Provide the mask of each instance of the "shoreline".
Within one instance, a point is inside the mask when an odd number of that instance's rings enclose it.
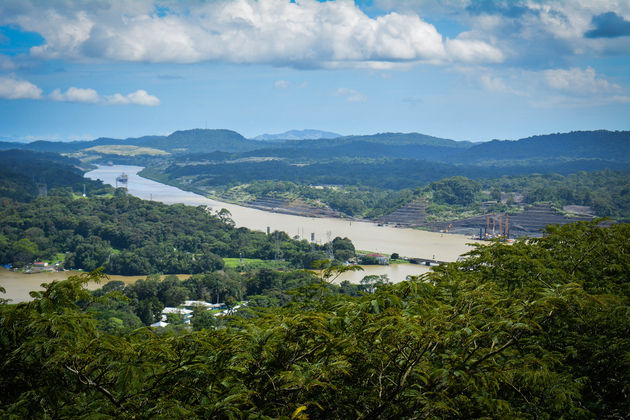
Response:
[[[229,211],[236,227],[243,227],[262,232],[282,231],[295,238],[322,244],[335,237],[350,238],[357,249],[368,249],[378,253],[390,254],[394,253],[411,258],[423,258],[442,261],[456,261],[458,257],[472,249],[468,244],[477,242],[469,236],[455,233],[446,235],[442,232],[434,232],[402,226],[384,225],[371,221],[341,218],[300,216],[273,212],[211,199],[191,191],[140,176],[143,167],[132,165],[100,165],[98,169],[84,174],[89,179],[100,179],[107,184],[115,185],[115,178],[123,172],[128,174],[128,193],[142,199],[157,201],[168,204],[204,205],[214,213],[224,208]]]
[[[282,208],[261,206],[253,203],[230,200],[220,196],[209,194],[204,191],[157,177],[152,177],[142,173],[146,167],[142,167],[136,174],[140,177],[185,191],[199,195],[208,199],[227,204],[254,209],[277,214],[283,214],[304,217],[325,219],[327,218],[345,221],[369,223],[379,226],[385,226],[400,229],[414,229],[437,233],[445,233],[453,235],[461,235],[461,233],[444,231],[434,228],[432,230],[431,225],[438,223],[446,223],[453,222],[450,220],[432,222],[425,225],[403,225],[398,223],[394,224],[385,222],[383,223],[376,219],[361,218],[345,215],[338,215],[328,214],[324,215],[311,212],[298,212]],[[339,212],[329,207],[331,211],[339,214]],[[98,165],[101,166],[117,166],[115,165]],[[455,219],[459,221],[464,219]]]
[[[9,270],[0,266],[0,286],[4,287],[7,293],[0,293],[0,298],[11,299],[9,303],[14,304],[33,300],[29,292],[43,290],[41,284],[64,280],[69,277],[86,273],[85,271],[72,270],[56,272],[45,272],[28,274]],[[390,265],[362,265],[363,271],[344,272],[334,283],[338,284],[345,280],[358,285],[362,278],[369,275],[379,275],[386,274],[392,283],[404,281],[408,275],[418,276],[430,271],[430,267],[413,264],[394,264]],[[107,274],[100,283],[92,282],[87,283],[87,290],[95,290],[101,287],[109,281],[123,281],[126,285],[132,284],[141,279],[146,279],[147,275],[124,276]],[[175,274],[181,281],[189,278],[192,274]],[[160,275],[162,279],[168,275]]]

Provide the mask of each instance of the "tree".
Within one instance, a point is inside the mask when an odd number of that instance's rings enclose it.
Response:
[[[330,284],[334,283],[339,276],[345,272],[354,271],[363,271],[362,267],[354,265],[338,265],[332,264],[330,260],[319,260],[312,263],[312,268],[319,271],[312,272],[317,275],[320,280],[322,284]]]
[[[280,274],[276,271],[269,269],[264,268],[259,270],[250,277],[247,282],[247,294],[251,294],[254,295],[263,293],[266,290],[280,287]]]
[[[117,292],[121,292],[123,291],[125,287],[125,283],[123,281],[117,280],[113,280],[115,281],[110,281],[103,285],[102,290],[104,293]]]
[[[169,324],[176,325],[184,324],[184,316],[180,314],[176,313],[169,313],[165,316],[167,317],[167,321]]]
[[[232,216],[230,211],[224,208],[221,208],[216,214],[220,221],[225,224],[231,227],[233,227],[235,224],[231,217]]]
[[[476,200],[477,196],[481,189],[481,185],[477,182],[461,176],[455,176],[457,177],[445,178],[436,182],[431,183],[429,187],[433,192],[433,198],[437,203],[453,205],[470,205]]]
[[[501,189],[497,187],[493,187],[490,192],[490,195],[491,199],[496,201],[499,202],[501,201]]]
[[[13,246],[12,258],[14,266],[20,267],[27,264],[32,262],[38,253],[39,252],[37,244],[26,238],[24,238],[17,241]]]
[[[296,413],[313,418],[623,418],[630,410],[630,372],[628,318],[630,302],[630,225],[597,226],[597,222],[547,228],[544,238],[520,240],[509,246],[498,242],[476,246],[463,261],[435,267],[433,271],[401,283],[379,285],[372,293],[354,297],[335,293],[336,287],[328,283],[340,270],[324,263],[315,287],[300,287],[282,307],[251,309],[222,320],[222,328],[205,328],[192,332],[187,327],[167,329],[158,334],[146,327],[123,334],[112,317],[110,332],[104,330],[91,309],[114,297],[95,297],[85,290],[86,282],[100,278],[97,273],[52,283],[33,295],[33,302],[0,306],[0,418],[142,417],[287,418]]]
[[[187,299],[188,295],[188,291],[185,287],[179,286],[173,286],[166,289],[162,295],[161,301],[163,302],[165,306],[174,307],[181,305]]]
[[[197,331],[214,328],[217,324],[216,317],[213,313],[207,310],[203,307],[195,307],[193,310],[193,315],[191,321],[194,330]]]
[[[333,250],[334,258],[339,261],[346,261],[355,256],[355,248],[350,239],[337,237],[332,241],[332,246]]]
[[[360,290],[364,291],[367,293],[373,293],[380,286],[388,284],[391,284],[387,275],[372,275],[364,276],[360,283]]]

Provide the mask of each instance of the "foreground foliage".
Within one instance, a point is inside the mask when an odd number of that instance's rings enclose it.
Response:
[[[280,308],[253,310],[228,320],[224,328],[159,335],[144,327],[123,335],[104,333],[85,309],[100,299],[116,299],[116,294],[95,299],[83,289],[87,276],[51,284],[30,303],[0,307],[0,417],[145,418],[289,418],[293,415],[315,418],[622,418],[630,415],[630,225],[617,225],[605,228],[583,223],[548,229],[546,237],[508,246],[498,243],[477,247],[465,261],[441,266],[432,273],[400,284],[380,286],[374,293],[356,297],[328,293],[325,282],[296,289],[292,301]]]

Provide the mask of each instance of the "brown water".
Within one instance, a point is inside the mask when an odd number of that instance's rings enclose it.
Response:
[[[82,274],[78,271],[48,272],[33,274],[27,274],[10,271],[0,266],[0,286],[5,288],[7,294],[0,294],[0,298],[11,299],[11,303],[25,302],[32,300],[28,292],[42,290],[41,284],[64,280],[71,276]],[[338,284],[346,280],[352,283],[359,283],[366,275],[387,275],[392,283],[403,281],[409,276],[417,276],[430,270],[428,266],[407,264],[394,264],[389,266],[363,266],[363,271],[347,272],[339,276],[334,283]],[[131,284],[147,276],[131,276],[109,275],[100,283],[89,282],[87,286],[88,290],[94,290],[102,286],[109,281],[122,281],[126,284]],[[187,278],[191,275],[177,275],[181,281]]]
[[[100,179],[109,184],[115,185],[115,178],[124,172],[129,176],[128,187],[129,193],[144,199],[151,199],[169,204],[180,203],[192,205],[205,205],[215,210],[226,208],[231,212],[236,225],[265,232],[268,225],[272,230],[284,231],[290,235],[310,239],[310,232],[315,233],[316,242],[326,242],[329,235],[332,239],[337,236],[350,238],[358,249],[389,253],[397,252],[403,256],[435,259],[445,261],[454,261],[460,255],[470,249],[466,244],[473,241],[462,235],[441,234],[410,229],[400,229],[367,222],[351,222],[347,220],[328,218],[313,218],[273,213],[212,200],[196,194],[143,178],[136,174],[143,168],[135,166],[119,166],[103,166],[85,175],[92,179]],[[21,302],[30,300],[29,291],[41,290],[41,284],[65,279],[80,272],[68,272],[25,274],[12,272],[0,267],[0,285],[7,289],[7,294],[1,297],[12,299],[13,302]],[[387,266],[364,266],[364,271],[348,272],[340,276],[336,282],[347,280],[353,283],[358,283],[367,275],[387,275],[390,281],[394,283],[405,280],[409,275],[415,276],[428,272],[430,268],[422,265],[402,264],[395,264]],[[123,276],[111,275],[108,280],[120,280],[128,284],[145,276]],[[87,288],[94,289],[101,286],[92,282]],[[188,275],[180,275],[179,279],[185,279]]]
[[[272,231],[276,230],[283,231],[290,235],[309,240],[313,232],[317,243],[324,243],[337,236],[350,238],[357,249],[373,251],[389,254],[396,252],[402,256],[433,259],[444,261],[453,261],[471,248],[465,244],[475,242],[464,235],[444,234],[411,229],[405,229],[383,226],[368,222],[360,222],[331,218],[313,218],[275,213],[221,202],[138,176],[137,173],[143,168],[136,166],[114,165],[116,166],[101,166],[97,169],[86,174],[88,178],[101,180],[111,185],[115,185],[115,178],[124,172],[128,175],[128,190],[130,194],[145,199],[151,199],[169,204],[180,203],[191,205],[205,205],[217,211],[224,207],[231,212],[234,221],[238,227],[244,227],[265,232],[268,226]]]
[[[49,283],[64,280],[71,276],[82,274],[78,271],[52,272],[46,272],[34,274],[26,274],[18,272],[14,272],[1,267],[0,270],[0,286],[5,288],[6,294],[0,293],[0,298],[11,299],[11,303],[15,303],[29,301],[32,299],[29,294],[30,291],[34,291],[43,290],[42,283]],[[122,281],[126,284],[132,284],[139,279],[147,278],[144,276],[131,276],[109,275],[100,283],[91,282],[86,286],[90,290],[94,290],[100,287],[109,281]],[[178,275],[180,280],[186,279],[190,275]]]
[[[418,276],[431,270],[429,266],[410,264],[393,264],[388,266],[378,265],[363,266],[363,271],[354,271],[342,273],[334,283],[338,284],[346,280],[352,283],[359,283],[365,276],[372,275],[387,275],[391,283],[397,283],[406,280],[408,276]]]

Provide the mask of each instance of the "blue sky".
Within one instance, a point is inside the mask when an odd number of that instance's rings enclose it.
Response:
[[[131,137],[200,127],[233,129],[248,137],[293,129],[314,128],[346,134],[412,131],[459,140],[513,139],[536,134],[594,129],[630,130],[630,0],[504,0],[388,0],[354,1],[279,0],[147,1],[4,0],[0,5],[0,139],[27,141],[38,139],[73,140],[101,137]]]

